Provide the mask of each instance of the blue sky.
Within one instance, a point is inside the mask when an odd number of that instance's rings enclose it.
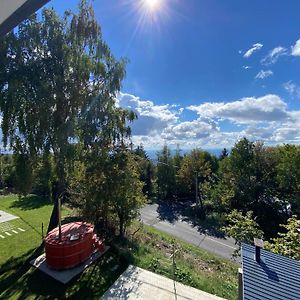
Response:
[[[137,144],[141,143],[148,149],[158,149],[165,143],[175,147],[178,143],[183,148],[201,147],[206,148],[230,147],[240,138],[245,136],[253,140],[262,140],[267,144],[300,143],[300,2],[296,0],[283,1],[197,0],[156,0],[157,5],[152,9],[146,0],[98,0],[93,2],[97,19],[101,25],[104,37],[115,56],[128,58],[127,75],[118,99],[119,105],[133,109],[138,113],[139,119],[133,126],[133,141]],[[66,9],[76,10],[77,1],[63,1],[55,0],[48,3],[61,13]]]

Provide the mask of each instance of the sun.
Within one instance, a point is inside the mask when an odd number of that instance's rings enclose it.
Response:
[[[145,7],[151,11],[154,11],[159,9],[161,5],[162,0],[143,0],[143,3]]]

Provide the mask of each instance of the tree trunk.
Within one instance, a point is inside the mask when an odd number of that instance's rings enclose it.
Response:
[[[58,221],[59,223],[58,217],[59,219],[58,208],[58,198],[56,195],[54,199],[53,197],[54,203],[54,204],[48,226],[47,233],[48,233],[53,229],[58,226]]]
[[[120,237],[124,237],[125,230],[124,225],[124,219],[122,215],[120,213],[119,216],[119,235]]]
[[[59,180],[53,185],[52,192],[52,196],[54,203],[53,209],[51,215],[47,232],[51,231],[53,229],[58,226],[59,218],[58,205],[58,201],[61,196],[62,203],[63,203],[65,199],[65,195],[66,183],[65,174],[64,159],[62,155],[60,155],[60,157],[57,162],[56,170],[57,174]]]
[[[203,202],[202,195],[199,191],[198,189],[198,197],[200,205],[200,218],[203,219],[205,218],[205,213],[204,206]]]

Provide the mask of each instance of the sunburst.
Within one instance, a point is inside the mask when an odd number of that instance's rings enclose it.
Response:
[[[131,48],[131,44],[136,37],[142,33],[155,33],[155,36],[158,36],[164,28],[163,23],[165,23],[172,18],[173,11],[170,7],[172,3],[171,0],[124,0],[123,4],[129,8],[125,17],[125,15],[122,17],[129,19],[136,19],[136,25],[126,46],[124,51],[124,55],[126,55],[127,51]],[[149,38],[153,37],[153,35],[148,35]]]
[[[159,10],[161,7],[162,9],[163,0],[142,0],[144,8],[149,10],[153,12]]]

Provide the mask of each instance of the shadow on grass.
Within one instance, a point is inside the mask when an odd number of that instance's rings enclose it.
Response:
[[[30,265],[30,261],[34,258],[40,255],[43,251],[43,247],[42,244],[39,248],[32,250],[17,258],[8,260],[1,269],[0,282],[0,299],[7,299],[15,298],[20,299],[26,299],[34,295],[36,299],[66,299],[66,290],[74,288],[78,294],[78,299],[89,299],[93,298],[94,291],[89,289],[87,285],[89,280],[85,280],[89,277],[83,275],[83,280],[80,279],[81,274],[75,277],[69,284],[65,285],[55,280],[51,277]]]
[[[28,276],[27,272],[28,272],[31,267],[29,261],[38,256],[42,253],[43,249],[43,243],[38,248],[32,249],[25,253],[21,256],[16,258],[14,257],[11,258],[1,266],[0,273],[0,294],[3,299],[9,299],[15,297],[16,294],[22,294],[27,288],[25,282]],[[19,297],[21,300],[27,297]]]
[[[39,256],[43,251],[43,244],[37,248],[30,250],[19,257],[10,259],[0,267],[0,299],[9,299],[13,298],[20,299],[26,299],[30,298],[39,299],[99,299],[104,293],[126,269],[128,265],[128,255],[120,252],[114,247],[109,251],[94,264],[88,268],[82,273],[72,279],[69,283],[65,285],[55,280],[51,277],[31,266],[30,261],[34,258]],[[108,255],[113,258],[109,261],[107,259]],[[114,267],[117,265],[116,270]]]
[[[10,208],[17,208],[23,210],[29,210],[36,209],[42,207],[46,205],[52,204],[52,202],[47,198],[40,197],[36,195],[27,195],[29,196],[22,197],[17,200],[14,201],[10,206]]]
[[[92,266],[86,269],[84,273],[72,279],[68,284],[66,298],[75,299],[94,299],[98,298],[103,295],[125,270],[128,266],[128,254],[124,260],[122,252],[114,245],[110,245],[111,249],[99,260]],[[106,260],[108,256],[110,259]]]

